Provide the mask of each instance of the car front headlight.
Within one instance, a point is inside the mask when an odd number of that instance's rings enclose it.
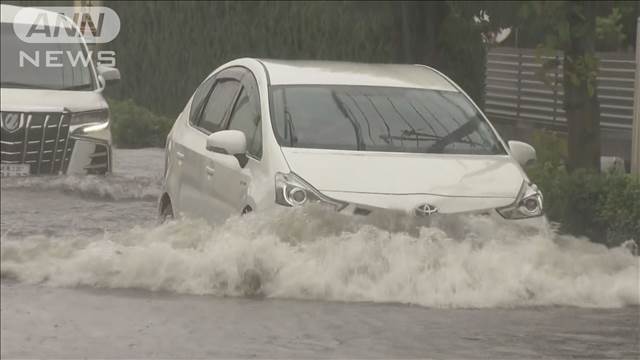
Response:
[[[521,219],[535,217],[543,215],[543,197],[536,185],[523,182],[522,186],[515,202],[508,206],[496,209],[498,213],[506,219]]]
[[[320,203],[329,205],[333,207],[338,211],[347,206],[346,203],[330,198],[322,194],[305,181],[295,174],[291,173],[286,174],[282,173],[277,173],[275,177],[276,203],[285,206],[292,207],[296,207],[304,205],[308,203]]]
[[[83,125],[82,131],[86,133],[105,129],[109,124],[109,109],[102,109],[98,110],[90,111],[74,113],[71,116],[71,125],[74,126]]]

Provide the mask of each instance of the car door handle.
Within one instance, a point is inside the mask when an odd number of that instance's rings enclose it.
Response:
[[[205,169],[208,176],[210,176],[214,175],[215,171],[215,169],[214,168],[210,166],[206,166]]]
[[[184,153],[177,151],[176,152],[176,156],[179,160],[183,160],[185,156]]]

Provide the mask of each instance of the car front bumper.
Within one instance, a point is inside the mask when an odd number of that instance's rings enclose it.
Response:
[[[337,211],[341,214],[367,217],[365,222],[374,224],[409,223],[420,226],[433,226],[452,229],[463,226],[472,222],[486,222],[499,227],[516,229],[518,232],[537,233],[550,231],[548,222],[545,215],[521,219],[508,219],[499,214],[496,209],[513,203],[514,199],[508,198],[456,197],[448,197],[414,194],[408,195],[348,194],[332,192],[324,192],[324,194],[345,204]],[[437,211],[430,215],[420,214],[415,211],[416,205],[425,203],[433,204]]]
[[[459,226],[461,223],[473,218],[478,219],[485,219],[490,222],[499,226],[513,227],[522,230],[538,232],[548,230],[548,222],[545,215],[521,219],[507,219],[502,216],[493,208],[478,210],[456,212],[456,213],[435,214],[426,216],[419,216],[409,211],[386,208],[374,208],[357,204],[350,203],[338,211],[341,214],[357,216],[371,217],[373,223],[379,222],[383,222],[388,219],[408,219],[412,222],[419,225],[450,227]]]

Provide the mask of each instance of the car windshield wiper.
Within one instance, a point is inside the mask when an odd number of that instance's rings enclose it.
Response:
[[[435,144],[431,145],[427,150],[427,152],[434,153],[442,153],[445,147],[454,142],[466,142],[461,139],[478,129],[477,128],[478,123],[472,119],[468,121],[459,127],[457,129],[438,140]]]
[[[391,140],[437,140],[442,139],[442,137],[436,135],[425,133],[419,132],[412,129],[410,130],[403,130],[400,135],[389,135],[391,134],[386,135],[384,134],[379,136],[382,140],[386,141]]]
[[[459,137],[461,138],[451,138],[447,139],[447,136],[444,137],[415,131],[413,130],[405,130],[399,135],[379,135],[380,138],[385,141],[392,140],[431,140],[437,142],[427,149],[425,153],[443,153],[446,146],[454,142],[457,143],[467,144],[473,146],[482,146],[482,144],[474,141],[462,140],[462,138],[468,134]]]

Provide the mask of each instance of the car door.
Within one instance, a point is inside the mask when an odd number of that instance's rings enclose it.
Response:
[[[193,139],[198,137],[198,131],[193,127],[196,125],[203,107],[208,99],[216,79],[216,76],[210,76],[202,82],[193,95],[190,105],[186,114],[181,114],[173,128],[167,143],[167,174],[166,183],[167,189],[171,195],[173,208],[176,215],[183,214],[192,215],[194,206],[193,199],[196,195],[197,189],[195,178],[193,174],[196,168],[193,162],[195,153],[190,147],[193,142]],[[186,158],[189,153],[189,159]]]
[[[207,169],[206,159],[209,152],[206,148],[206,137],[216,131],[223,129],[226,123],[230,109],[236,98],[241,85],[240,80],[241,73],[238,69],[230,68],[215,75],[214,83],[200,109],[194,109],[198,112],[182,138],[182,142],[178,148],[182,150],[181,154],[183,165],[179,199],[180,209],[188,216],[194,217],[209,218],[212,213],[216,215],[219,204],[212,204],[204,199],[203,188],[202,184],[211,171]]]
[[[247,141],[247,162],[242,167],[239,160],[235,156],[211,152],[207,154],[207,168],[213,169],[213,173],[208,176],[205,187],[211,206],[218,206],[224,218],[240,214],[252,205],[248,197],[248,191],[255,175],[259,170],[262,153],[262,141],[260,101],[257,83],[252,74],[247,70],[242,79],[242,86],[231,111],[226,129],[243,131]]]

